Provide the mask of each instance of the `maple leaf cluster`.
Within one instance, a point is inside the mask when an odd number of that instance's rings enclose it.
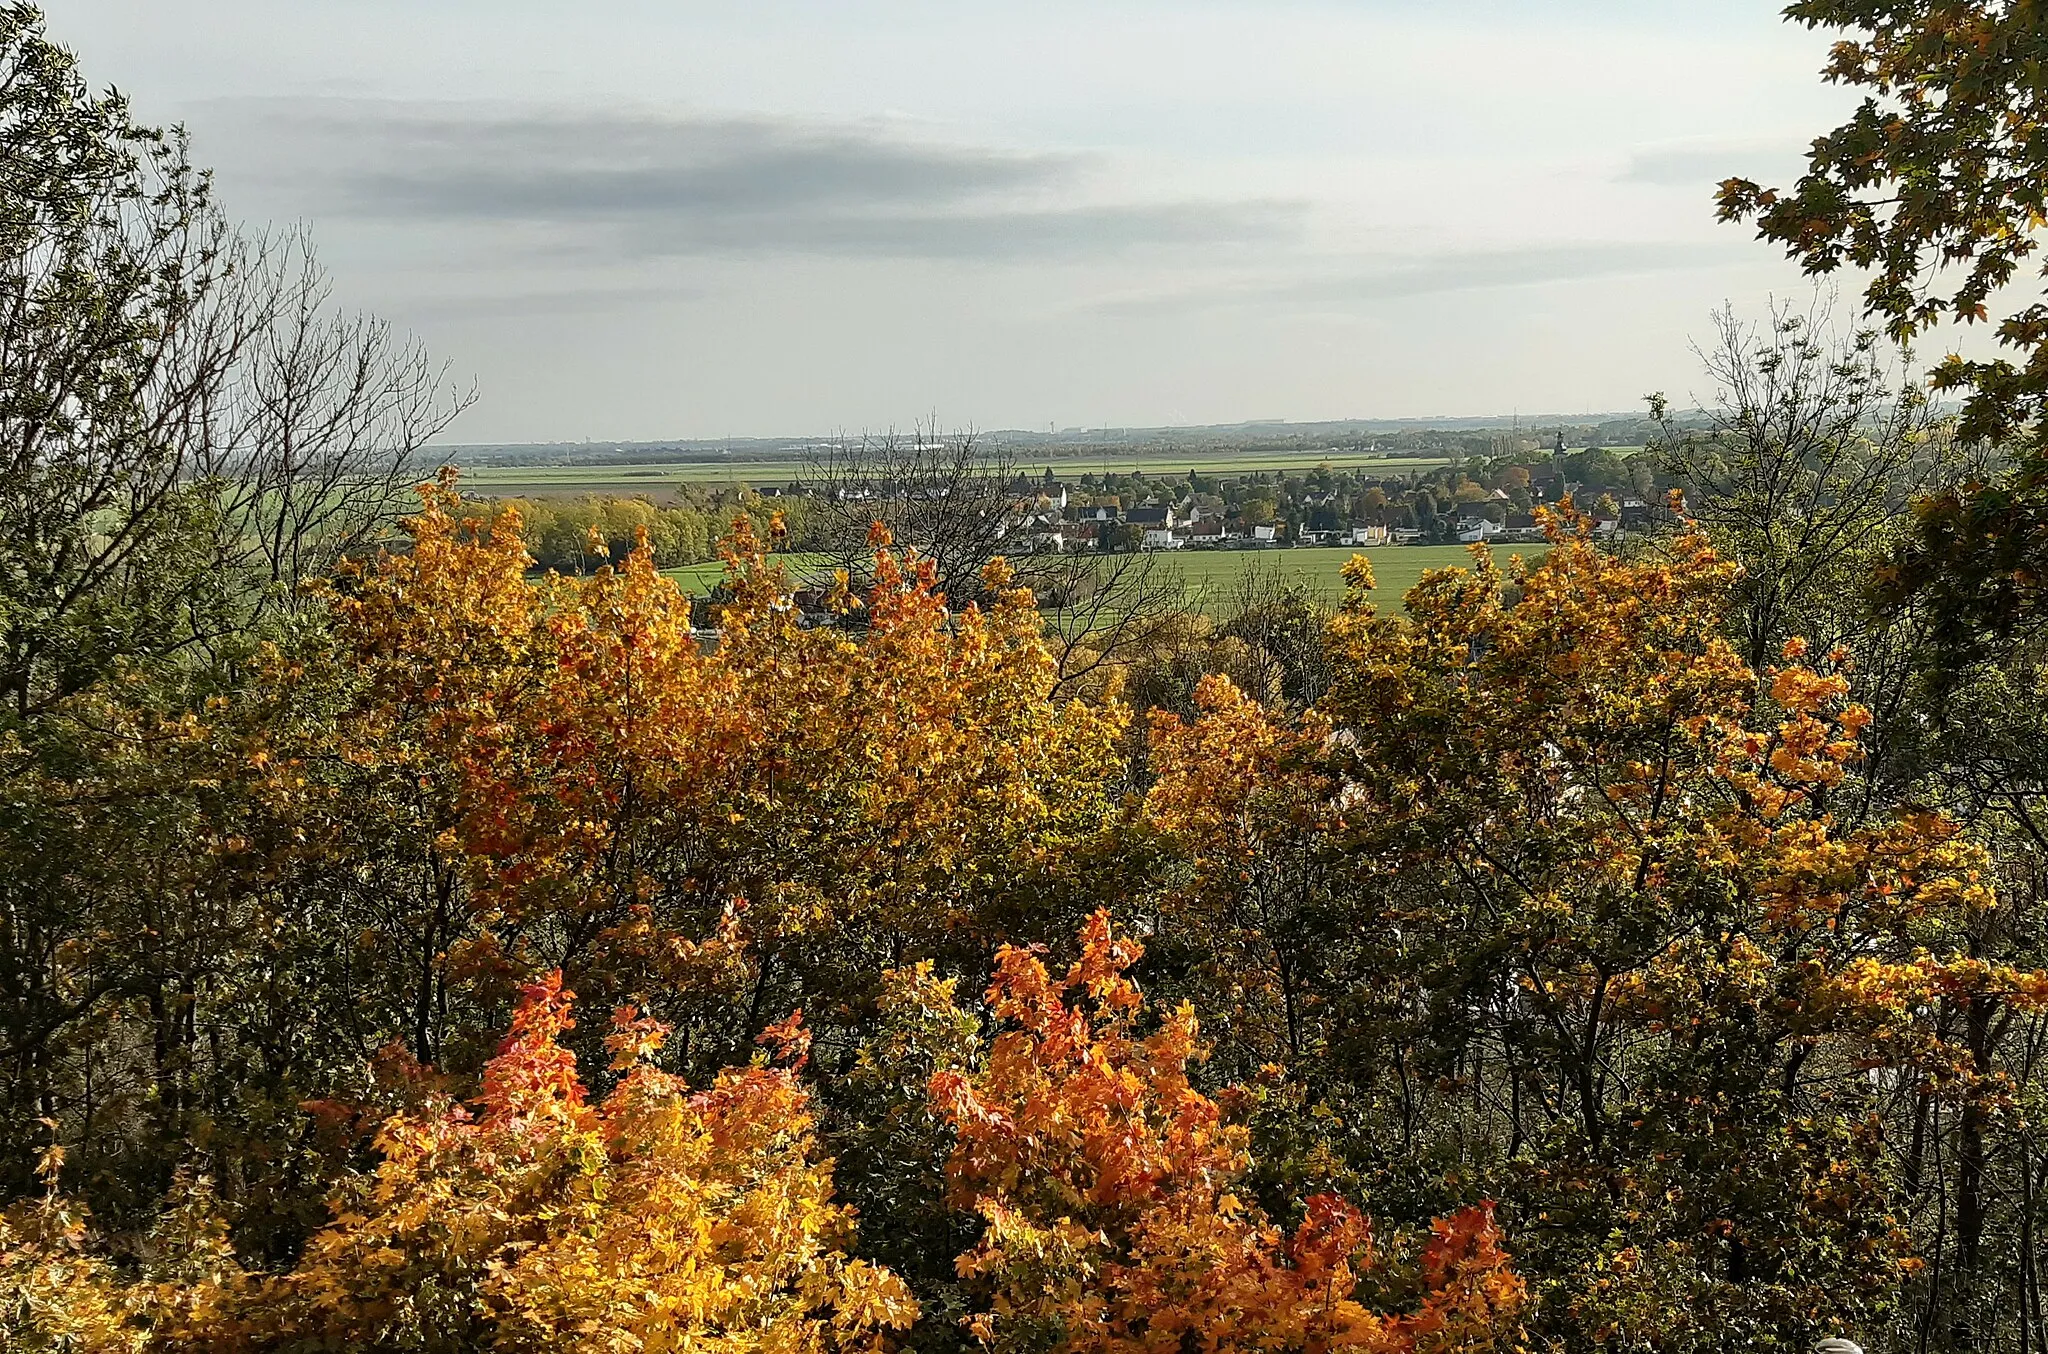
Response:
[[[1143,948],[1099,912],[1083,928],[1080,957],[1055,981],[1037,954],[1012,947],[1001,954],[987,1005],[1003,1026],[979,1072],[946,1071],[933,1078],[932,1093],[959,1137],[949,1170],[955,1203],[982,1216],[987,1229],[957,1264],[986,1302],[968,1323],[983,1345],[1002,1350],[1033,1348],[1048,1334],[1063,1348],[1100,1354],[1146,1350],[1488,1349],[1513,1338],[1524,1287],[1509,1267],[1489,1206],[1470,1208],[1438,1223],[1421,1265],[1424,1295],[1416,1312],[1389,1316],[1358,1300],[1359,1278],[1379,1266],[1369,1226],[1355,1205],[1328,1193],[1307,1198],[1300,1224],[1288,1234],[1242,1193],[1250,1161],[1247,1132],[1188,1080],[1199,1051],[1197,1022],[1186,1004],[1169,1013],[1156,1031],[1141,1035],[1142,996],[1127,975]]]

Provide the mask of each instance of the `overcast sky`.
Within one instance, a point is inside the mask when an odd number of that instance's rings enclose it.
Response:
[[[52,34],[76,49],[92,82],[120,86],[147,120],[184,121],[232,212],[254,224],[309,222],[343,300],[415,331],[479,392],[450,437],[461,442],[779,435],[938,424],[986,429],[1629,409],[1647,389],[1698,390],[1692,342],[1724,298],[1749,311],[1811,290],[1775,250],[1712,220],[1711,185],[1732,173],[1783,179],[1848,102],[1816,79],[1829,38],[1783,25],[1774,0],[385,0],[45,0]]]

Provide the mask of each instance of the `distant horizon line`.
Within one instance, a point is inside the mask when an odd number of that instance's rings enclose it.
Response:
[[[1522,426],[1532,431],[1542,428],[1581,428],[1592,424],[1648,418],[1645,411],[1597,411],[1575,414],[1552,411],[1529,414],[1447,415],[1400,418],[1358,418],[1310,420],[1260,419],[1204,424],[1130,424],[1071,426],[1052,431],[1020,428],[980,429],[969,425],[936,433],[920,425],[876,431],[710,437],[545,439],[528,441],[430,442],[428,447],[452,453],[530,449],[664,448],[714,450],[728,446],[803,446],[895,437],[936,436],[942,441],[963,437],[1041,443],[1083,442],[1108,437],[1126,440],[1140,436],[1224,434],[1284,429],[1310,434],[1321,432],[1471,431]],[[1673,414],[1698,414],[1701,410],[1683,410]]]

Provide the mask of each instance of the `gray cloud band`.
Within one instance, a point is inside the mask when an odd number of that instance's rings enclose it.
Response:
[[[1651,186],[1692,189],[1704,196],[1723,180],[1738,176],[1778,182],[1796,177],[1802,165],[1798,147],[1774,142],[1745,141],[1722,144],[1642,148],[1634,153],[1616,176],[1618,182]]]
[[[560,115],[533,109],[334,100],[285,106],[250,101],[216,107],[231,118],[258,171],[314,199],[320,212],[377,221],[518,227],[586,245],[596,229],[624,256],[789,253],[862,257],[1002,258],[1090,257],[1146,249],[1270,242],[1298,231],[1303,208],[1283,201],[1170,202],[1082,201],[1093,162],[1079,156],[1024,153],[919,140],[887,126],[830,127],[785,120],[721,117]]]
[[[1739,244],[1671,242],[1581,242],[1500,250],[1453,250],[1431,255],[1390,256],[1371,269],[1318,270],[1311,276],[1272,280],[1257,279],[1110,298],[1091,307],[1102,312],[1139,315],[1204,309],[1329,307],[1458,293],[1642,275],[1727,265],[1741,258]]]

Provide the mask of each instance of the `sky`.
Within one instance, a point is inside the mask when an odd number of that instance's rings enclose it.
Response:
[[[51,35],[76,50],[87,79],[125,91],[144,120],[184,123],[230,212],[254,228],[309,228],[344,307],[374,312],[421,339],[478,398],[444,440],[469,443],[853,434],[923,426],[985,430],[1628,410],[1649,390],[1704,396],[1695,344],[1722,303],[1758,317],[1774,297],[1804,307],[1814,288],[1778,250],[1712,217],[1713,184],[1734,174],[1783,183],[1851,101],[1817,79],[1830,37],[1783,24],[1773,0],[44,0]]]

